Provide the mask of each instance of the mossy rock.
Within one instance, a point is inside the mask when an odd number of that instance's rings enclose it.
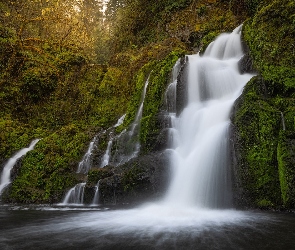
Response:
[[[281,203],[279,183],[277,159],[277,150],[279,130],[282,128],[282,124],[280,112],[274,107],[268,104],[264,95],[260,90],[264,88],[263,80],[256,77],[248,83],[242,95],[236,103],[235,109],[235,114],[233,119],[236,129],[236,136],[234,139],[235,156],[237,157],[236,170],[237,185],[243,188],[242,192],[246,201],[247,205],[260,207],[266,203],[261,201],[268,200],[267,204],[277,206]]]
[[[279,172],[280,183],[281,191],[283,202],[285,207],[290,208],[294,208],[295,206],[295,149],[295,131],[285,131],[281,130],[280,134],[277,153]]]

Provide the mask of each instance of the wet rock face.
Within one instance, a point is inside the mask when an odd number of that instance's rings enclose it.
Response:
[[[167,187],[170,175],[169,162],[169,152],[161,152],[159,153],[153,153],[133,159],[121,166],[115,167],[107,166],[107,172],[110,176],[100,179],[99,186],[99,195],[101,204],[117,204],[136,203],[148,200],[160,198],[164,193]],[[101,178],[101,171],[106,171],[102,169],[97,171],[97,178]]]
[[[249,54],[250,53],[248,53],[244,55],[241,59],[238,64],[240,73],[242,74],[247,73],[254,73],[256,72],[253,65],[253,62]]]
[[[179,115],[187,104],[187,87],[185,83],[187,82],[187,70],[186,66],[189,62],[187,57],[181,59],[181,69],[177,79],[177,88],[176,93],[177,91],[176,98],[176,114]]]

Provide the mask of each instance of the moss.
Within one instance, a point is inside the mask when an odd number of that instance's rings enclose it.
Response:
[[[295,111],[294,106],[295,77],[294,72],[294,49],[292,43],[295,37],[294,15],[295,7],[294,2],[289,0],[262,1],[250,2],[259,7],[256,14],[243,25],[243,37],[249,47],[254,66],[261,76],[247,84],[242,97],[244,103],[238,108],[236,123],[238,127],[242,145],[241,166],[244,172],[244,180],[245,188],[252,196],[252,200],[258,207],[266,200],[271,203],[266,206],[278,206],[282,204],[288,208],[294,207],[294,172],[293,168],[294,162],[293,148],[294,120]],[[280,191],[280,198],[277,191]]]
[[[239,136],[239,147],[241,158],[239,164],[242,184],[248,194],[253,205],[261,206],[259,205],[263,200],[267,200],[274,204],[280,204],[280,199],[278,173],[278,169],[276,155],[278,140],[278,134],[281,127],[281,119],[280,112],[275,108],[268,104],[261,91],[264,87],[262,79],[256,77],[249,82],[246,87],[242,96],[240,97],[238,111],[235,116],[234,122],[237,127]]]
[[[92,169],[88,172],[87,186],[93,186],[97,185],[98,181],[100,180],[114,175],[112,169],[106,166],[104,168]]]
[[[179,58],[184,55],[184,51],[179,50],[172,52],[163,60],[156,64],[152,71],[150,75],[149,84],[147,90],[145,104],[144,102],[143,114],[141,122],[140,140],[143,145],[143,151],[149,151],[152,147],[155,142],[155,135],[159,134],[159,130],[161,129],[157,123],[157,115],[164,100],[164,95],[170,75],[172,69],[174,65]]]
[[[280,184],[282,197],[284,205],[289,208],[295,206],[295,199],[294,195],[295,189],[295,132],[285,131],[281,131],[280,134],[277,152],[278,163]]]
[[[148,170],[141,166],[137,163],[135,163],[131,168],[126,171],[123,172],[122,177],[121,183],[123,188],[124,192],[129,193],[133,193],[137,191],[139,191],[146,188],[146,184],[150,182],[149,181],[148,174],[146,174],[146,170],[147,172]]]
[[[36,146],[34,150],[29,152],[24,158],[22,162],[22,165],[16,178],[11,187],[9,200],[15,202],[34,203],[38,202],[39,203],[57,202],[61,200],[64,191],[78,182],[74,173],[76,170],[77,165],[86,150],[90,138],[85,133],[81,132],[79,128],[74,125],[69,125],[54,133],[49,136],[42,139]]]
[[[295,29],[294,16],[295,6],[293,2],[289,0],[277,1],[271,1],[269,5],[266,4],[257,14],[254,18],[247,21],[244,26],[243,35],[250,49],[255,66],[267,82],[268,82],[269,94],[274,97],[278,95],[290,96],[295,90],[294,50],[293,41],[295,37]]]

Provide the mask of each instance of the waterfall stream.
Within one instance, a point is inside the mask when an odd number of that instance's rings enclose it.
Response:
[[[243,87],[250,79],[254,75],[239,73],[238,63],[243,55],[240,39],[241,27],[237,27],[231,34],[222,34],[208,47],[203,56],[197,55],[188,56],[187,71],[187,97],[188,95],[187,105],[179,116],[175,119],[175,114],[171,112],[172,126],[172,130],[173,152],[171,161],[173,174],[172,181],[166,197],[165,202],[176,205],[191,206],[202,208],[216,208],[231,207],[231,183],[229,145],[228,131],[230,123],[230,112],[234,102],[241,93]]]
[[[35,146],[39,140],[40,139],[37,139],[33,140],[29,146],[30,147],[24,148],[19,151],[12,157],[11,157],[5,165],[2,172],[0,182],[0,196],[5,188],[11,183],[11,171],[16,163],[18,159],[19,159],[23,156],[28,152],[34,149]]]
[[[114,166],[122,165],[138,155],[140,148],[139,136],[140,128],[140,123],[142,116],[143,108],[147,89],[149,82],[149,77],[145,82],[142,93],[141,98],[140,104],[138,109],[134,121],[130,125],[127,130],[122,131],[120,135],[116,136],[115,138],[111,138],[109,142],[107,151],[108,155],[107,164],[102,162],[102,167],[109,163]],[[115,144],[115,150],[111,154],[111,146]],[[120,120],[125,118],[125,115],[119,119],[118,124]]]

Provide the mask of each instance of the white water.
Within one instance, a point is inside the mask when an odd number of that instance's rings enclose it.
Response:
[[[95,194],[91,205],[94,206],[99,204],[99,191],[100,179],[95,187]]]
[[[83,205],[84,197],[84,188],[86,184],[86,182],[84,182],[76,185],[72,188],[69,190],[64,199],[62,203],[58,205]]]
[[[25,155],[26,153],[34,149],[35,146],[40,139],[36,139],[32,141],[28,148],[24,148],[19,151],[12,157],[11,157],[5,165],[2,172],[0,182],[0,195],[1,195],[3,191],[11,182],[11,171],[16,163],[18,159]]]
[[[87,151],[84,155],[82,159],[79,163],[77,171],[77,173],[81,173],[86,174],[88,173],[90,169],[92,164],[91,159],[92,161],[92,151],[93,151],[96,140],[96,137],[94,137],[94,138],[90,143]]]
[[[167,101],[167,109],[171,126],[171,143],[169,151],[173,152],[171,160],[171,166],[173,173],[171,183],[165,198],[161,201],[153,204],[147,204],[141,207],[129,210],[118,210],[95,214],[92,219],[84,218],[93,226],[99,225],[104,234],[129,232],[140,238],[144,238],[155,233],[167,232],[176,233],[186,230],[190,232],[204,233],[208,230],[221,228],[233,225],[244,225],[259,218],[243,212],[225,208],[231,208],[231,184],[230,173],[228,128],[230,124],[229,116],[233,103],[240,94],[244,86],[253,75],[248,74],[240,75],[238,68],[238,62],[242,55],[240,40],[240,26],[231,34],[224,34],[214,42],[204,56],[197,55],[189,56],[188,61],[188,83],[188,104],[178,118],[175,113],[176,107],[170,104],[170,98],[175,100],[176,82],[175,75],[166,93]],[[227,49],[228,45],[227,40],[235,53]]]
[[[134,120],[127,130],[123,131],[120,135],[116,137],[111,141],[109,142],[107,151],[108,155],[106,156],[107,162],[114,166],[122,165],[138,155],[140,148],[139,136],[140,128],[140,123],[142,116],[143,108],[147,89],[149,81],[149,76],[146,81],[142,92],[141,101]],[[113,143],[117,144],[115,152],[112,155],[110,151]],[[108,164],[104,163],[103,162],[102,167]],[[109,143],[111,145],[109,148]]]
[[[83,182],[76,185],[67,192],[62,203],[59,205],[81,205],[83,204],[84,196],[84,188],[86,184],[86,183]],[[92,166],[92,152],[95,146],[96,141],[98,137],[94,137],[92,141],[90,143],[87,151],[84,155],[82,159],[79,163],[78,168],[76,173],[81,173],[86,175],[89,171]],[[103,133],[106,131],[102,132]]]
[[[126,116],[126,114],[123,115],[123,116],[119,118],[117,122],[114,126],[115,127],[117,127],[121,125],[121,123],[122,125]]]
[[[243,55],[240,39],[241,27],[237,27],[231,34],[223,34],[209,46],[202,58],[199,54],[188,57],[188,80],[187,84],[188,98],[188,103],[173,126],[174,131],[173,136],[174,146],[172,159],[171,160],[172,164],[173,176],[171,185],[166,196],[165,202],[174,206],[205,208],[220,208],[231,207],[231,183],[228,130],[230,123],[230,112],[234,102],[241,93],[244,86],[250,79],[253,75],[248,74],[240,75],[238,68],[238,63]]]
[[[107,148],[105,153],[102,159],[102,162],[100,167],[102,168],[109,164],[109,162],[111,151],[112,144],[113,142],[113,138],[109,140]]]

